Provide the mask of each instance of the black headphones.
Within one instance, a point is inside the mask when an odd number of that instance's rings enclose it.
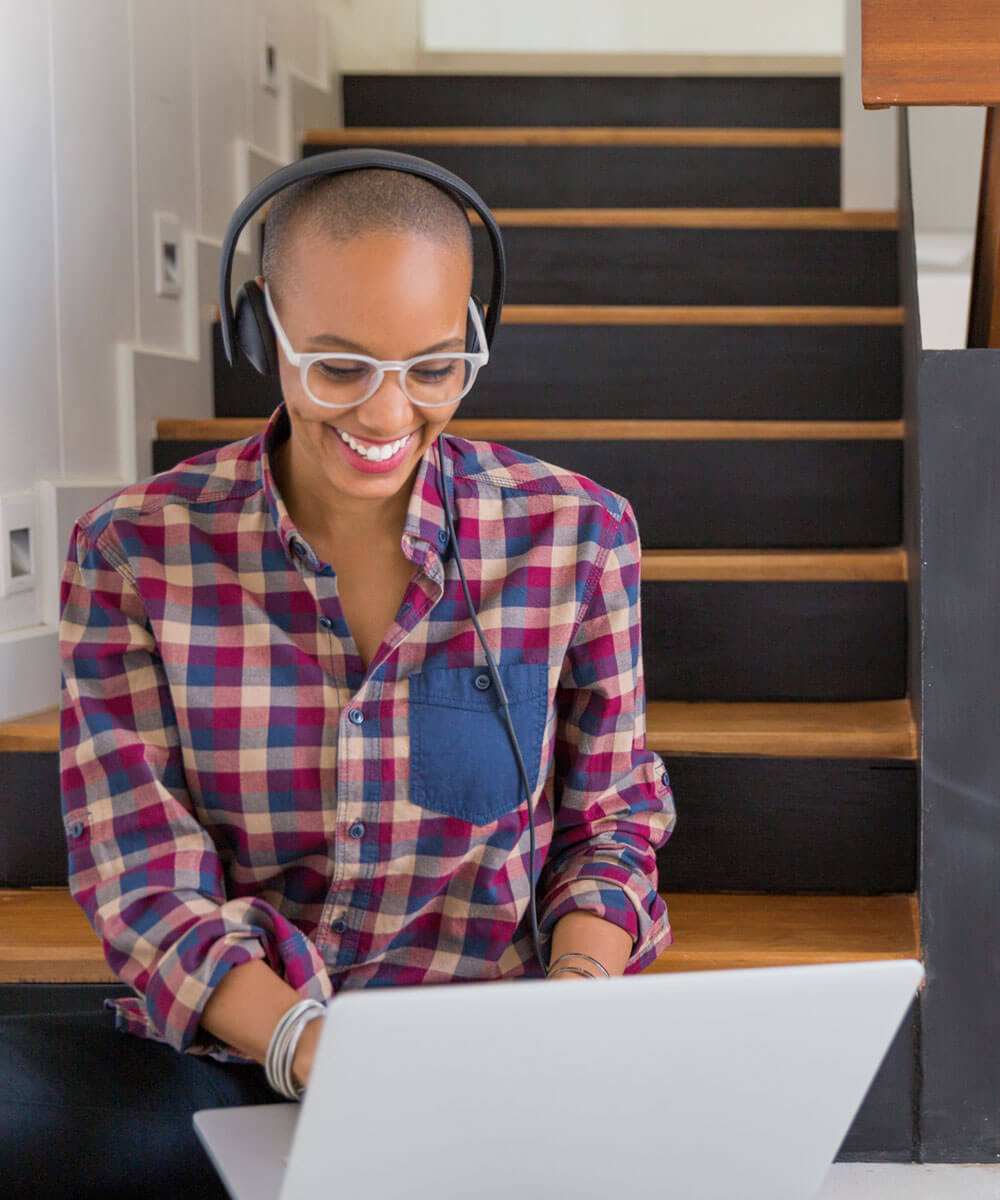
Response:
[[[402,153],[356,147],[311,156],[276,170],[250,191],[232,215],[222,243],[219,272],[219,305],[224,350],[232,366],[237,343],[259,374],[278,375],[278,354],[274,331],[266,310],[263,291],[253,279],[240,287],[233,312],[230,296],[233,259],[239,235],[256,211],[275,194],[298,181],[356,170],[378,168],[399,171],[425,178],[477,213],[489,235],[492,255],[492,281],[488,308],[484,311],[481,301],[473,294],[472,299],[484,326],[487,348],[491,348],[502,308],[506,277],[506,258],[498,223],[477,192],[457,176],[429,160]],[[475,351],[477,336],[471,315],[467,318],[466,351]]]

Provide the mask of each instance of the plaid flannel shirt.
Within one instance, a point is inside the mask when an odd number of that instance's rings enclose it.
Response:
[[[673,797],[664,763],[646,745],[640,622],[640,543],[631,505],[586,477],[497,444],[441,435],[443,477],[431,444],[419,461],[401,540],[415,571],[394,621],[366,672],[338,601],[336,575],[299,534],[275,485],[270,454],[291,429],[283,402],[262,433],[202,454],[121,490],[81,517],[74,526],[61,585],[61,792],[71,891],[101,939],[108,965],[136,994],[116,1001],[119,1027],[193,1053],[242,1058],[204,1033],[198,1022],[213,989],[231,966],[261,957],[301,994],[323,1000],[351,988],[540,976],[529,924],[528,814],[519,774],[450,548],[439,488],[447,488],[471,596],[500,672],[532,787],[537,837],[535,876],[543,947],[564,913],[587,910],[625,929],[635,941],[625,972],[640,972],[673,940],[653,853],[675,825]]]

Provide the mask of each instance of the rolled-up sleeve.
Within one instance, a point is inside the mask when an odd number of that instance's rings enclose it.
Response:
[[[256,897],[227,899],[221,860],[207,829],[198,821],[186,786],[179,736],[168,681],[133,569],[110,523],[97,535],[84,518],[75,525],[61,582],[60,652],[62,665],[60,759],[61,797],[67,845],[70,890],[100,938],[109,967],[143,999],[149,1035],[180,1050],[227,1056],[230,1051],[200,1031],[199,1018],[212,992],[232,966],[261,957],[298,991],[324,1001],[331,996],[330,981],[315,946],[270,904]]]
[[[641,972],[673,939],[665,902],[658,892],[656,850],[670,837],[676,821],[674,799],[666,769],[659,755],[645,747],[646,721],[641,639],[640,542],[632,506],[626,501],[606,555],[596,563],[584,614],[567,652],[558,687],[555,756],[555,812],[552,845],[539,882],[540,932],[549,934],[560,917],[575,909],[586,910],[627,930],[634,942],[625,973]]]

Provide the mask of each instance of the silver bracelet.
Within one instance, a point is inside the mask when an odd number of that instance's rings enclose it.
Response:
[[[554,962],[549,965],[549,973],[560,962],[567,958],[581,958],[595,965],[603,973],[605,977],[610,978],[610,974],[604,966],[595,958],[587,954],[576,952],[569,952],[561,955]]]
[[[599,977],[594,974],[581,968],[573,967],[561,967],[553,971],[550,971],[546,977],[550,978],[561,973],[574,973],[589,978],[594,979]]]
[[[326,1006],[318,1000],[307,998],[297,1002],[282,1015],[273,1031],[265,1058],[265,1075],[268,1083],[274,1091],[290,1100],[299,1100],[305,1089],[295,1084],[292,1065],[297,1044],[306,1025],[313,1019],[325,1015]]]

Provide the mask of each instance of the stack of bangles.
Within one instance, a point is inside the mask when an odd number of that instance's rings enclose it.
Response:
[[[267,1082],[272,1089],[289,1100],[299,1100],[305,1089],[295,1083],[292,1066],[298,1042],[305,1027],[311,1020],[326,1015],[326,1006],[322,1002],[309,998],[299,1001],[287,1010],[279,1020],[271,1037],[264,1064]]]
[[[546,973],[546,978],[560,973],[567,972],[591,978],[599,978],[594,972],[578,967],[570,966],[558,967],[559,963],[568,958],[573,959],[583,959],[593,964],[602,972],[604,977],[610,978],[610,973],[598,960],[589,955],[581,953],[566,953],[559,956],[554,962],[550,964]]]

